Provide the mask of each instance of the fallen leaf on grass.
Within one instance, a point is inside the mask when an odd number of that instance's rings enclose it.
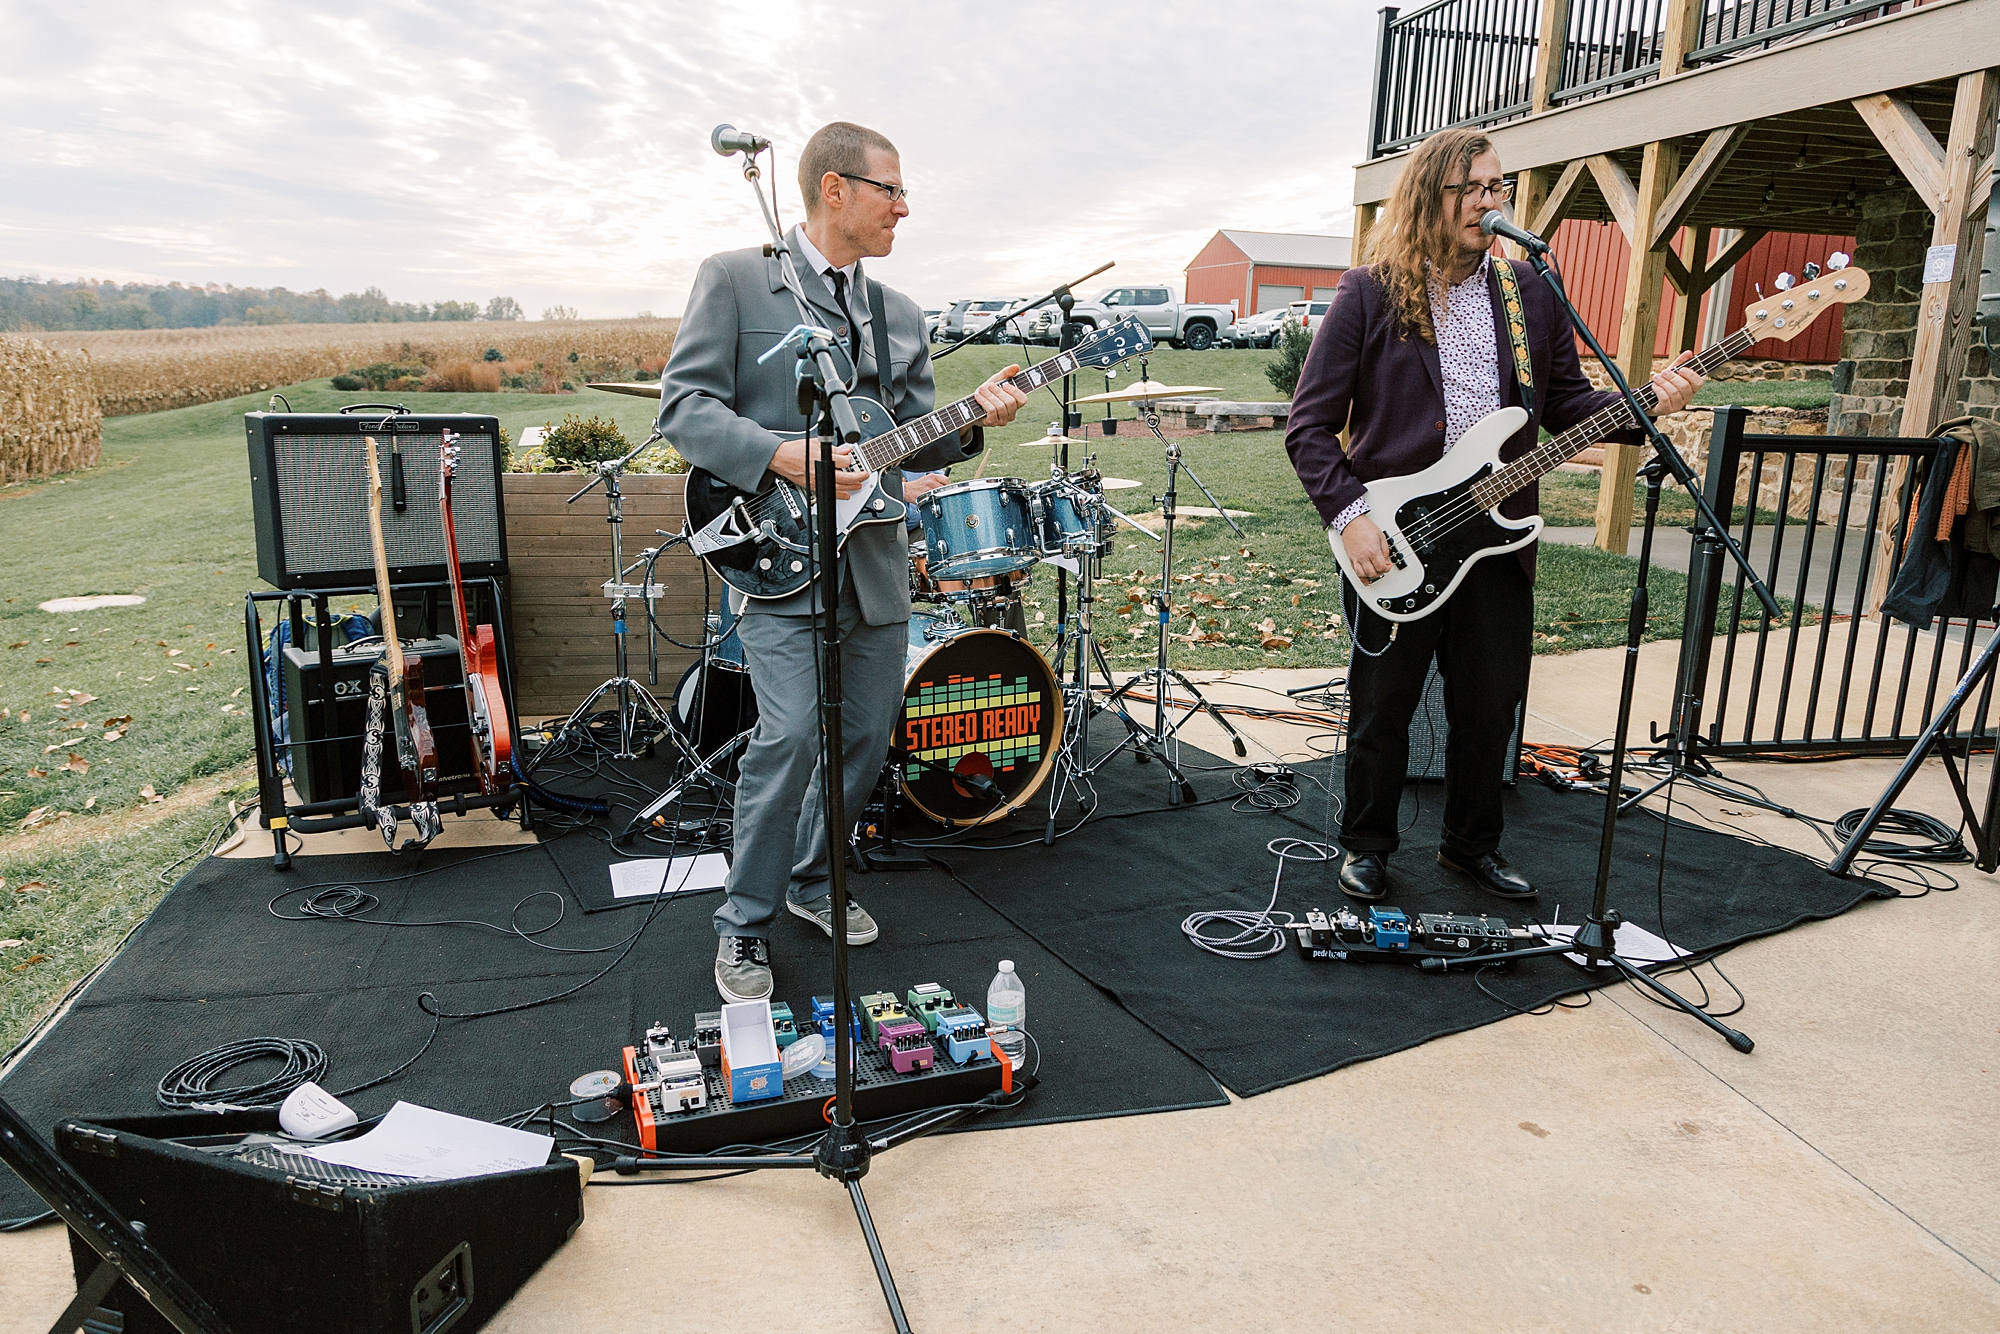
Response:
[[[49,754],[57,750],[62,748],[60,744],[52,744],[44,747],[43,754],[45,755]]]
[[[114,730],[105,732],[103,738],[106,743],[115,742],[122,739],[124,732]]]
[[[17,641],[10,644],[8,648],[19,649],[17,648],[27,647],[30,641]]]
[[[148,784],[142,787],[139,791],[140,796],[150,803],[156,803],[164,800],[156,791],[152,785]]]
[[[1266,635],[1260,638],[1260,646],[1267,651],[1274,651],[1289,648],[1293,641],[1283,636]]]
[[[44,778],[48,776],[47,771],[34,766],[27,771],[27,777],[35,779]]]
[[[89,762],[82,756],[72,752],[68,754],[68,762],[61,766],[64,771],[80,774],[86,774],[90,766]]]
[[[221,712],[228,714],[233,713],[237,711],[238,706],[232,703],[221,706]]]
[[[96,797],[92,796],[85,801],[83,809],[88,810],[93,809],[97,801]]]
[[[165,656],[172,658],[181,656],[183,650],[175,649],[169,649]]]
[[[25,724],[30,721],[30,715],[27,710],[23,710],[19,715],[19,721]]]
[[[103,726],[108,729],[122,728],[133,720],[131,715],[124,715],[104,719]]]
[[[36,661],[37,665],[48,665],[53,663],[53,658],[38,658]]]
[[[19,938],[9,938],[11,939],[0,940],[0,950],[15,948],[25,945],[28,942]]]
[[[72,690],[67,693],[71,696],[69,702],[80,706],[96,701],[98,697],[79,691]]]
[[[19,964],[14,965],[11,971],[20,972],[33,965],[46,961],[47,955],[37,954],[31,956]]]
[[[26,894],[47,889],[43,881],[33,880],[16,887],[13,892],[17,894]]]
[[[233,699],[239,697],[243,692],[245,688],[240,686],[231,692],[231,698]]]

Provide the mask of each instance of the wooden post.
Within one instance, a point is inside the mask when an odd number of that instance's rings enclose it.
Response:
[[[1624,376],[1635,386],[1650,377],[1666,266],[1665,250],[1647,246],[1657,217],[1678,173],[1679,151],[1676,141],[1652,142],[1645,147],[1640,180],[1629,202],[1631,213],[1627,233],[1631,248],[1619,335],[1618,360]],[[1634,481],[1641,454],[1639,448],[1606,441],[1597,505],[1595,546],[1623,555],[1629,541]]]
[[[1530,110],[1533,115],[1548,110],[1560,83],[1563,48],[1566,40],[1569,0],[1541,0],[1542,4],[1535,59],[1530,92]],[[1533,218],[1533,213],[1524,213],[1524,217]]]
[[[1512,203],[1512,218],[1520,225],[1532,229],[1533,221],[1542,211],[1546,203],[1551,172],[1548,167],[1525,170],[1516,177],[1516,190]],[[1525,263],[1527,256],[1525,248],[1510,241],[1505,243],[1507,257]],[[1559,0],[1548,0],[1550,4]]]
[[[1355,265],[1367,263],[1366,250],[1369,233],[1379,219],[1382,204],[1378,202],[1355,205],[1351,252],[1351,263]]]
[[[1969,346],[1972,316],[1977,302],[1988,201],[1971,196],[1972,187],[1994,145],[1996,108],[2000,103],[2000,69],[1967,73],[1959,78],[1931,240],[1934,254],[1939,247],[1955,247],[1947,279],[1924,284],[1912,357],[1907,395],[1899,429],[1905,437],[1927,436],[1951,414]]]
[[[1683,297],[1678,327],[1673,346],[1676,354],[1699,350],[1702,298],[1719,275],[1708,267],[1708,253],[1710,245],[1710,227],[1696,226],[1691,229],[1691,242],[1686,262],[1691,280]]]
[[[1662,51],[1660,79],[1672,78],[1685,70],[1687,53],[1698,43],[1701,31],[1702,0],[1669,0],[1663,13]]]

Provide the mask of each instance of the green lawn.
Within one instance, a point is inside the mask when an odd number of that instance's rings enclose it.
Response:
[[[0,940],[23,942],[0,951],[0,1050],[108,952],[165,890],[155,876],[198,848],[232,790],[248,801],[241,771],[252,753],[242,612],[244,591],[257,585],[241,414],[267,404],[263,395],[105,422],[103,466],[65,479],[0,488],[0,880]],[[1333,558],[1291,470],[1278,431],[1183,438],[1184,456],[1227,507],[1249,511],[1240,540],[1217,518],[1188,519],[1178,528],[1174,632],[1221,636],[1212,642],[1174,644],[1180,667],[1331,666],[1345,661]],[[1537,593],[1537,649],[1558,651],[1620,642],[1633,563],[1601,552],[1546,546]],[[1100,588],[1103,638],[1115,665],[1132,669],[1152,660],[1151,626],[1135,602],[1158,583],[1157,545],[1124,530]],[[636,442],[654,415],[650,400],[588,392],[575,395],[402,395],[416,410],[492,412],[513,433],[575,412],[611,415]],[[1276,397],[1261,373],[1268,351],[1163,352],[1149,360],[1153,379],[1211,385],[1244,400]],[[1104,473],[1142,483],[1112,494],[1120,507],[1141,515],[1164,484],[1162,449],[1121,407],[1119,435],[1091,446]],[[1048,454],[1033,445],[1058,413],[1045,393],[1008,429],[993,432],[984,475],[1047,476]],[[1019,354],[1010,348],[973,347],[939,364],[940,400],[958,396]],[[133,592],[149,599],[139,608],[51,615],[36,605],[53,597]],[[1682,578],[1665,570],[1655,576],[1653,637],[1678,635]],[[320,381],[285,389],[294,410],[327,410],[354,399]],[[1032,588],[1029,612],[1045,642],[1054,621],[1053,580],[1045,572]],[[149,821],[142,812],[193,785],[172,817]],[[1180,504],[1207,503],[1184,474]],[[1287,648],[1264,649],[1266,637],[1291,640]]]

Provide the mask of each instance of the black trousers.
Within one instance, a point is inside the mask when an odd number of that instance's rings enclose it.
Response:
[[[1425,618],[1403,623],[1389,643],[1393,623],[1364,608],[1351,628],[1359,643],[1348,670],[1350,726],[1340,843],[1351,852],[1391,853],[1399,846],[1399,810],[1408,767],[1410,724],[1423,692],[1434,654],[1441,677],[1448,723],[1443,851],[1459,860],[1497,851],[1503,827],[1501,772],[1517,709],[1527,686],[1533,611],[1532,584],[1511,552],[1478,562],[1443,606]],[[1351,615],[1357,599],[1348,593],[1344,608]]]

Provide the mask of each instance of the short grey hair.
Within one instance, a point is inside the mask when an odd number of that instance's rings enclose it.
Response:
[[[799,183],[807,214],[815,213],[821,202],[820,183],[827,172],[845,175],[865,175],[868,170],[868,152],[872,149],[899,156],[897,149],[885,136],[868,128],[848,122],[833,122],[822,127],[809,139],[800,158]]]

